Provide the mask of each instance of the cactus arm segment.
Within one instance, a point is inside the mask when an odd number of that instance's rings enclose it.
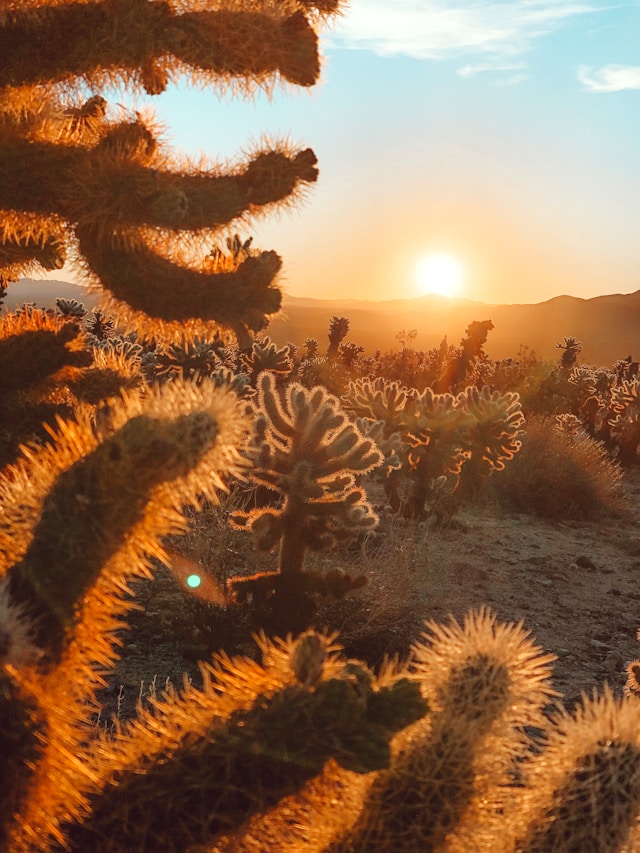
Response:
[[[71,83],[79,79],[89,86],[124,85],[131,90],[143,90],[150,94],[158,94],[166,89],[167,84],[186,71],[208,83],[240,81],[245,88],[266,85],[276,76],[296,85],[311,86],[317,81],[320,69],[317,34],[301,10],[289,15],[233,10],[175,12],[170,3],[144,0],[104,0],[97,2],[41,6],[37,9],[11,10],[0,23],[0,55],[12,57],[0,70],[0,86],[46,85],[55,82]]]

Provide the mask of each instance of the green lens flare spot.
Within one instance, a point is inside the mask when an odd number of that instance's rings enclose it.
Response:
[[[196,574],[188,575],[186,582],[188,587],[193,589],[197,588],[201,585],[202,581],[202,577]]]

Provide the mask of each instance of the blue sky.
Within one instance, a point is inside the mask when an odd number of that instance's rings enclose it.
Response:
[[[285,136],[317,152],[321,177],[301,207],[257,222],[251,231],[259,248],[275,249],[284,257],[284,290],[294,295],[321,298],[385,299],[418,295],[415,267],[429,253],[445,252],[459,261],[464,276],[458,295],[487,302],[537,302],[565,293],[583,297],[640,290],[640,0],[577,2],[565,0],[353,0],[343,18],[323,35],[324,68],[321,83],[308,93],[289,88],[247,102],[181,86],[150,102],[168,129],[167,138],[175,147],[192,154],[203,152],[210,158],[236,160],[262,137]]]

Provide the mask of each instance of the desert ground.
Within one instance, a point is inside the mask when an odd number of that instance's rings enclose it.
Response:
[[[640,625],[638,577],[640,573],[640,471],[625,471],[623,483],[625,513],[590,521],[551,522],[484,504],[463,509],[451,525],[442,529],[384,518],[375,538],[351,546],[341,557],[355,570],[367,573],[368,585],[339,601],[321,606],[315,619],[317,626],[339,631],[347,652],[376,666],[386,653],[406,656],[428,620],[445,621],[452,616],[460,621],[469,610],[487,606],[504,622],[522,622],[543,649],[556,656],[554,685],[568,709],[574,706],[582,694],[600,690],[607,681],[618,695],[624,690],[626,663],[640,656],[640,643],[635,636]],[[168,681],[178,688],[186,677],[198,683],[198,660],[207,659],[221,646],[230,654],[254,655],[252,617],[232,606],[224,607],[195,600],[169,570],[159,568],[153,581],[138,583],[137,600],[141,608],[130,613],[130,628],[122,633],[122,657],[100,698],[106,703],[101,718],[106,726],[112,713],[127,717],[134,713],[137,702],[161,693]],[[181,551],[219,580],[236,571],[273,568],[277,556],[254,553],[246,535],[225,531],[223,513],[216,509],[215,524],[210,517],[195,519],[194,530],[178,542]],[[336,554],[315,557],[319,565],[335,563]]]

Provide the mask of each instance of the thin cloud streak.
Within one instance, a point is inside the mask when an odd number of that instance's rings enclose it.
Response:
[[[608,93],[629,90],[640,90],[640,66],[626,66],[611,64],[595,70],[587,66],[581,66],[578,70],[577,78],[587,91],[598,93]]]
[[[469,64],[465,65],[457,70],[457,75],[467,78],[488,72],[493,73],[500,73],[516,71],[523,71],[527,66],[523,63],[499,63],[481,62],[483,63]],[[518,77],[524,77],[524,75],[514,75]]]
[[[457,0],[377,0],[352,0],[349,11],[338,25],[330,40],[333,45],[354,49],[367,49],[383,56],[402,54],[421,59],[445,59],[468,53],[501,57],[517,56],[529,50],[534,40],[547,36],[572,19],[602,11],[602,5],[572,2],[568,0]]]

